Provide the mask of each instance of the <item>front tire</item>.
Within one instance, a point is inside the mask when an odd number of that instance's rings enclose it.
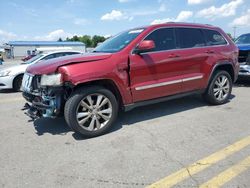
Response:
[[[19,75],[16,77],[15,78],[13,82],[13,89],[14,91],[19,92],[21,89],[22,83],[23,75]]]
[[[94,137],[99,136],[107,132],[111,128],[115,121],[117,117],[118,111],[118,103],[116,98],[112,92],[102,87],[92,86],[94,87],[89,87],[81,88],[75,91],[67,101],[65,105],[64,116],[65,114],[65,119],[70,128],[71,128],[76,132],[86,137]]]
[[[204,97],[207,102],[213,105],[219,105],[224,104],[228,101],[232,91],[232,79],[229,73],[225,71],[217,71],[214,75],[211,81],[208,86],[208,87],[205,93],[204,92]]]

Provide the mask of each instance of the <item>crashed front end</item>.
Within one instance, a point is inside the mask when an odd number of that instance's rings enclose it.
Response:
[[[33,75],[25,72],[23,79],[22,86],[23,96],[27,101],[25,107],[27,110],[26,114],[33,119],[43,117],[47,117],[54,118],[59,116],[63,110],[65,102],[66,95],[65,90],[67,91],[66,87],[62,82],[62,76],[60,73],[56,74],[46,75]]]

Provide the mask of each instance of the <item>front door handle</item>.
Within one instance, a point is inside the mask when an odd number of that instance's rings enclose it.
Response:
[[[215,53],[215,51],[211,50],[207,50],[206,53],[211,54]]]
[[[179,55],[175,54],[171,54],[167,57],[170,58],[176,58],[181,57]]]

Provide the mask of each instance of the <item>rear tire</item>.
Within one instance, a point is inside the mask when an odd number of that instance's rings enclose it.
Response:
[[[102,87],[96,86],[90,87],[84,87],[79,89],[75,91],[67,101],[65,105],[64,115],[68,126],[76,132],[86,137],[94,137],[99,136],[107,132],[111,128],[115,121],[117,117],[118,111],[118,102],[116,98],[112,92]]]
[[[213,105],[219,105],[224,104],[228,101],[232,91],[232,79],[229,73],[225,71],[216,71],[214,75],[208,86],[208,87],[205,93],[204,94],[204,99],[209,103]]]
[[[18,75],[18,76],[14,78],[13,85],[13,90],[17,92],[19,92],[21,89],[22,83],[23,75]]]

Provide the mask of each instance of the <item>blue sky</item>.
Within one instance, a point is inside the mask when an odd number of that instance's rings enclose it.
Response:
[[[159,0],[108,0],[104,1],[98,0],[38,0],[34,1],[20,0],[1,0],[0,23],[0,43],[6,42],[10,40],[56,40],[60,37],[65,38],[76,34],[81,35],[87,34],[90,35],[102,35],[106,36],[115,34],[120,31],[130,28],[169,21],[181,21],[203,23],[215,25],[219,26],[227,32],[233,33],[233,26],[237,26],[236,35],[248,32],[250,32],[250,0]]]

